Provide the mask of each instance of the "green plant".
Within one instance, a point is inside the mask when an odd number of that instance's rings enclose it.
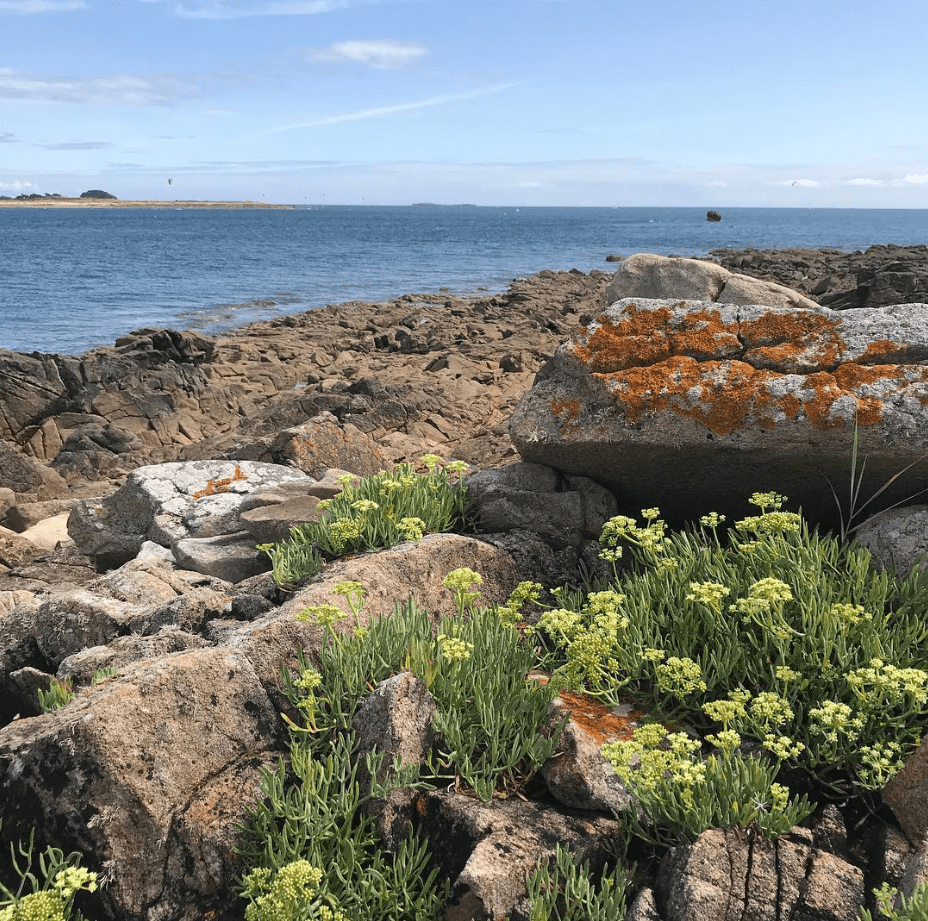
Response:
[[[40,687],[37,691],[39,702],[43,712],[47,713],[58,709],[69,703],[76,696],[70,679],[59,680],[53,676],[47,691],[43,691]]]
[[[887,884],[873,891],[877,907],[877,918],[883,918],[889,921],[928,921],[928,883],[919,883],[914,888],[912,895],[908,898]],[[862,909],[858,917],[859,921],[873,921],[874,917],[868,909]]]
[[[345,917],[358,921],[436,921],[447,895],[447,885],[438,885],[436,870],[428,871],[428,849],[414,834],[404,841],[395,855],[381,845],[375,820],[365,809],[372,800],[384,797],[391,787],[376,783],[383,757],[375,752],[366,759],[367,773],[372,779],[370,790],[362,790],[352,753],[356,739],[351,733],[339,735],[322,758],[304,736],[292,740],[288,771],[282,760],[275,770],[265,770],[260,784],[264,799],[252,809],[241,854],[252,868],[242,879],[242,896],[250,901],[245,913],[248,921],[290,921],[294,919],[337,919]],[[302,892],[294,892],[294,880],[300,883]]]
[[[419,475],[411,464],[399,464],[393,472],[383,471],[360,479],[347,475],[342,478],[342,491],[332,499],[319,503],[321,516],[318,520],[293,528],[289,539],[275,546],[261,545],[274,561],[274,578],[280,586],[289,586],[319,571],[324,556],[330,559],[365,550],[388,548],[407,540],[420,540],[426,532],[446,532],[465,518],[468,491],[462,477],[468,465],[454,461],[441,468],[437,455],[425,455],[422,459],[427,471]]]
[[[595,883],[592,877],[588,862],[578,865],[568,847],[558,844],[553,864],[540,860],[528,880],[529,921],[624,921],[628,883],[628,874],[620,863],[610,872],[603,872]]]
[[[438,709],[432,723],[442,740],[429,765],[432,777],[466,784],[485,800],[520,790],[543,762],[553,754],[566,716],[554,723],[548,718],[556,688],[525,680],[534,663],[534,652],[510,623],[510,611],[532,593],[520,586],[511,605],[500,608],[468,608],[478,594],[471,590],[481,577],[467,568],[451,572],[444,582],[455,591],[458,614],[441,618],[434,635],[427,615],[411,601],[395,610],[391,617],[373,619],[370,628],[357,628],[350,637],[342,637],[332,629],[333,622],[348,615],[333,605],[318,605],[298,616],[317,619],[325,627],[318,672],[300,659],[300,675],[290,683],[291,699],[307,720],[303,729],[328,739],[351,721],[357,708],[379,681],[402,670],[412,671],[426,682]]]
[[[21,881],[15,892],[0,883],[0,921],[71,921],[82,921],[83,915],[74,909],[75,897],[79,891],[95,892],[98,885],[96,874],[80,866],[82,856],[76,852],[65,855],[61,849],[50,846],[36,856],[33,830],[30,834],[28,845],[11,846],[11,857],[14,871]]]
[[[673,842],[694,840],[706,829],[756,825],[768,838],[785,833],[813,812],[815,807],[805,796],[791,799],[788,788],[774,782],[779,765],[756,755],[742,757],[737,750],[741,740],[737,733],[727,729],[708,739],[718,747],[718,753],[702,759],[700,742],[683,732],[670,732],[657,723],[639,727],[632,739],[609,743],[602,749],[620,778],[636,796],[652,828],[649,834],[632,811],[627,817],[640,837],[654,836]]]
[[[93,687],[100,684],[109,678],[114,677],[117,673],[117,669],[112,667],[106,667],[95,670],[92,676],[91,683]]]
[[[922,455],[888,478],[871,496],[861,503],[860,495],[865,477],[867,457],[860,461],[859,427],[855,421],[850,464],[850,475],[847,507],[842,503],[833,484],[828,480],[829,485],[837,507],[840,519],[839,538],[842,542],[847,541],[869,518],[858,521],[868,507],[873,503],[903,475],[923,461],[928,458],[928,452]],[[885,511],[909,503],[913,499],[926,492],[928,488],[918,491],[880,511]]]
[[[718,533],[719,516],[706,516],[697,527],[669,535],[655,508],[646,510],[644,527],[629,518],[613,518],[603,531],[604,555],[614,560],[630,545],[639,568],[617,580],[606,603],[595,592],[569,607],[546,612],[538,624],[546,656],[557,664],[556,679],[571,685],[581,684],[608,702],[618,703],[621,691],[656,711],[707,733],[720,725],[755,739],[776,756],[800,760],[824,782],[850,780],[866,788],[879,789],[917,745],[928,692],[928,627],[922,614],[928,604],[928,573],[915,570],[903,579],[872,569],[867,550],[810,532],[798,514],[782,510],[783,497],[767,493],[751,497],[762,513],[736,522],[724,541]]]

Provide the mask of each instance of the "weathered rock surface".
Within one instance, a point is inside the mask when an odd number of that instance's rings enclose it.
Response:
[[[709,257],[731,271],[777,282],[813,298],[817,303],[836,309],[888,306],[894,304],[928,302],[928,246],[874,245],[865,250],[848,253],[837,249],[731,250],[719,249],[712,252]]]
[[[855,540],[870,551],[878,565],[891,569],[901,575],[907,574],[917,564],[925,567],[928,554],[928,505],[918,504],[885,511],[862,522],[854,534]]]
[[[243,500],[250,493],[290,481],[311,481],[304,473],[283,466],[244,461],[239,463],[196,461],[143,467],[132,472],[118,492],[98,502],[87,500],[74,508],[68,523],[68,530],[78,547],[88,555],[119,562],[135,557],[145,539],[168,546],[184,538],[220,536],[237,529],[237,514]]]
[[[870,495],[926,451],[925,403],[928,392],[928,304],[835,312],[822,307],[802,311],[754,306],[722,306],[704,302],[626,299],[610,307],[559,348],[513,414],[510,433],[524,460],[592,478],[613,489],[623,510],[657,505],[672,516],[697,517],[707,511],[741,512],[737,498],[775,488],[800,505],[810,520],[826,521],[836,517],[828,481],[841,493],[846,489],[855,423],[859,426],[861,451],[868,459],[862,495]],[[880,497],[887,505],[928,485],[928,470],[922,464]]]
[[[702,260],[644,254],[635,254],[623,260],[607,290],[607,300],[610,304],[630,297],[650,299],[664,299],[671,298],[739,305],[756,304],[797,308],[816,307],[815,302],[791,289],[776,283],[730,272],[721,266]]]

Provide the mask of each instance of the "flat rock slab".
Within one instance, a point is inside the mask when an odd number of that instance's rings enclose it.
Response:
[[[814,520],[832,521],[836,510],[829,480],[843,499],[848,493],[855,424],[859,427],[860,453],[868,457],[862,497],[868,496],[928,450],[928,304],[915,304],[837,312],[830,309],[719,305],[711,302],[627,298],[610,307],[559,348],[514,412],[509,432],[523,459],[592,478],[614,490],[623,511],[656,505],[672,517],[693,517],[711,510],[741,513],[744,498],[755,491],[778,490]],[[886,506],[928,486],[928,464],[918,464],[883,495]]]
[[[141,467],[133,471],[119,490],[101,501],[88,499],[74,509],[68,522],[68,530],[78,547],[86,554],[98,557],[111,557],[117,564],[135,556],[146,539],[167,547],[182,539],[213,537],[239,530],[238,513],[243,500],[253,492],[296,480],[311,484],[314,480],[300,471],[279,465],[245,461],[192,461]]]

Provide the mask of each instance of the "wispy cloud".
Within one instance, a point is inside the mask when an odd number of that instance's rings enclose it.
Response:
[[[87,8],[87,3],[82,0],[0,0],[0,14],[9,13],[15,15],[31,15],[47,13],[64,12]]]
[[[350,8],[359,4],[350,0],[274,0],[270,2],[254,4],[231,2],[227,0],[200,0],[192,5],[178,4],[174,9],[175,13],[184,18],[218,20],[272,16],[296,16],[317,15]]]
[[[924,184],[928,184],[928,174],[909,174],[904,177],[905,182],[921,185]]]
[[[885,183],[881,180],[869,178],[856,178],[847,181],[847,185],[853,186],[882,187]]]
[[[0,134],[0,143],[13,143],[18,142],[18,138],[13,134],[9,132],[4,132],[6,133]]]
[[[28,181],[22,182],[24,181],[16,181],[8,182],[0,181],[0,189],[22,192],[28,189],[34,189],[38,187],[33,183]]]
[[[314,128],[381,117],[469,100],[503,92],[517,85],[516,83],[506,83],[456,94],[450,94],[388,106],[359,110],[327,116],[270,129],[253,135],[255,137],[277,134],[295,130]]]
[[[48,150],[66,150],[70,151],[83,150],[93,150],[106,149],[113,146],[111,142],[93,141],[86,142],[65,142],[39,145]]]
[[[35,76],[16,72],[7,68],[0,68],[0,98],[39,101],[85,104],[137,106],[165,106],[174,104],[178,99],[195,95],[195,89],[189,81],[182,83],[177,78],[160,76],[148,77],[129,75],[117,75],[77,78]]]
[[[330,63],[347,62],[364,64],[379,69],[395,70],[403,68],[427,55],[427,49],[419,45],[407,44],[385,40],[356,40],[335,43],[327,49],[312,50],[308,51],[308,59],[314,63]]]

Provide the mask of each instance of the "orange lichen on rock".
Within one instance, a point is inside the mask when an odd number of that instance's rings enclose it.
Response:
[[[212,479],[209,480],[205,488],[194,493],[193,497],[196,501],[205,496],[213,495],[230,491],[228,488],[232,482],[237,481],[246,480],[247,476],[243,472],[237,463],[232,478]]]
[[[567,422],[573,422],[579,417],[581,410],[579,399],[573,398],[572,399],[552,400],[550,404],[553,413],[561,420]]]
[[[770,311],[755,319],[741,321],[738,325],[741,338],[747,350],[754,351],[773,361],[784,361],[798,354],[807,352],[824,368],[834,367],[840,359],[846,344],[839,333],[841,323],[840,319],[809,311]]]
[[[904,354],[907,350],[907,346],[888,339],[880,339],[869,343],[865,351],[856,361],[861,364],[866,364],[872,361],[875,363],[885,359],[887,355],[900,356]]]
[[[596,743],[601,745],[611,741],[632,739],[635,729],[639,727],[645,713],[629,706],[627,715],[620,715],[594,698],[584,694],[567,691],[560,691],[559,696],[571,714],[571,720],[593,738]]]
[[[607,314],[600,318],[596,329],[588,335],[585,342],[573,345],[573,354],[594,372],[607,373],[656,363],[673,356],[706,357],[740,350],[740,342],[737,335],[737,323],[725,323],[718,309],[705,308],[680,315],[665,307],[649,310],[641,310],[635,305],[628,305],[621,320],[616,324]]]

